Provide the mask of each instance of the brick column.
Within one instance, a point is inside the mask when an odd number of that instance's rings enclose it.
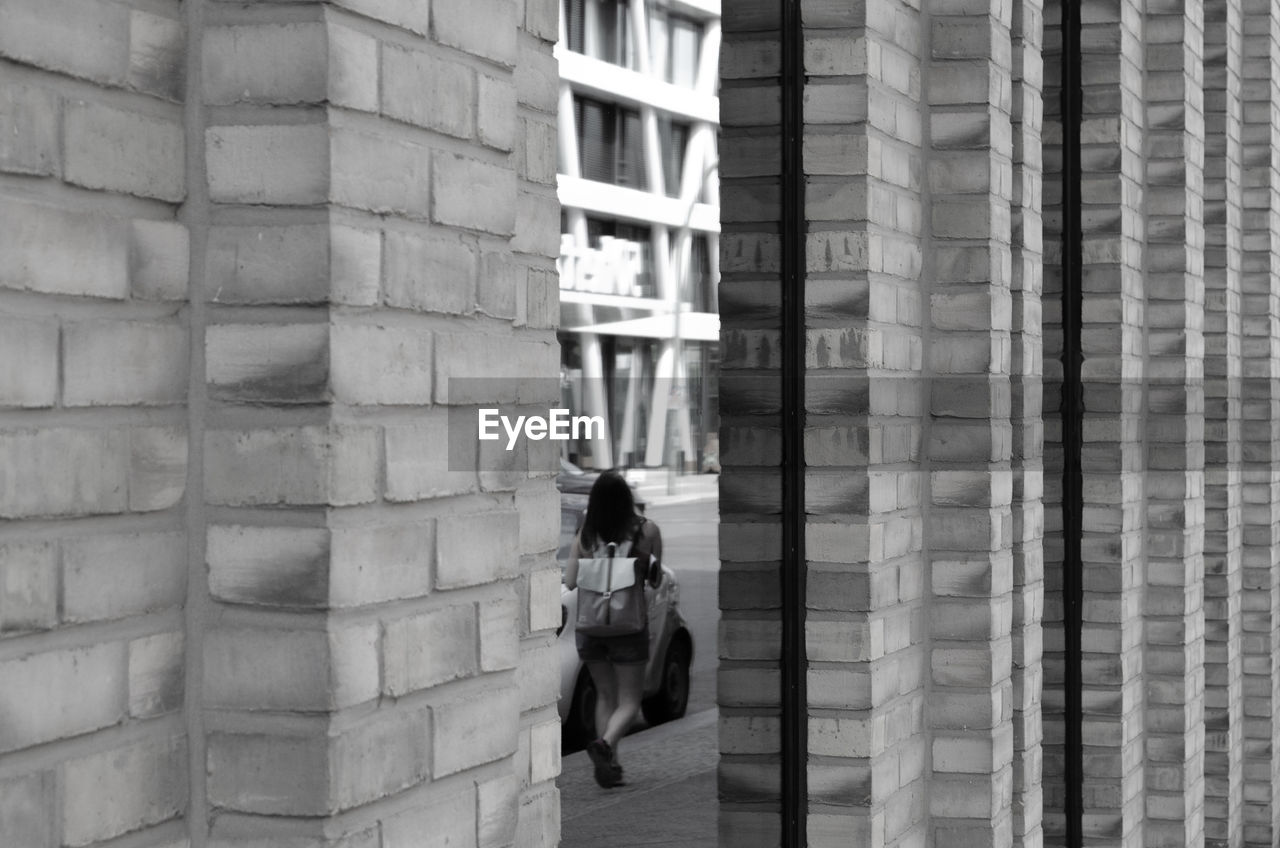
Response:
[[[1204,762],[1204,368],[1204,179],[1203,14],[1201,4],[1179,2],[1146,11],[1146,190],[1141,208],[1146,211],[1146,360],[1145,399],[1147,563],[1145,596],[1142,603],[1145,638],[1143,673],[1146,696],[1145,714],[1146,840],[1172,845],[1203,844]]]
[[[1064,680],[1065,668],[1061,569],[1064,559],[1062,493],[1064,455],[1060,409],[1062,398],[1062,241],[1063,237],[1062,176],[1063,121],[1061,92],[1062,0],[1045,0],[1043,10],[1044,33],[1042,54],[1044,81],[1042,144],[1043,227],[1042,306],[1043,464],[1044,568],[1042,629],[1041,753],[1042,831],[1045,844],[1061,845],[1064,835]]]
[[[1036,848],[1043,844],[1042,734],[1043,638],[1041,626],[1044,598],[1043,420],[1041,294],[1043,279],[1042,157],[1043,11],[1040,0],[1024,0],[1013,3],[1011,32],[1012,62],[1011,127],[1012,131],[1011,260],[1011,350],[1010,361],[1013,578],[1012,582],[1013,784],[1013,845]]]
[[[554,845],[558,840],[559,733],[556,712],[556,501],[549,460],[505,474],[449,469],[446,406],[508,397],[451,397],[450,377],[556,375],[554,252],[558,241],[553,183],[556,6],[547,2],[422,3],[353,3],[289,3],[270,11],[205,3],[199,87],[209,118],[203,134],[210,211],[200,294],[207,302],[205,388],[209,401],[203,445],[208,574],[201,696],[208,751],[209,846],[259,845],[264,834],[323,845],[405,844],[424,835],[463,846]]]
[[[926,83],[931,148],[928,171],[931,246],[926,255],[925,275],[939,284],[931,294],[930,325],[925,354],[933,378],[925,446],[930,469],[926,538],[932,595],[928,618],[931,636],[930,726],[932,731],[932,777],[928,791],[932,841],[942,845],[1012,845],[1013,726],[1012,639],[1013,539],[1010,400],[1011,263],[1010,204],[1012,197],[1011,59],[1009,5],[942,3],[930,7],[931,58]]]
[[[187,579],[186,495],[189,361],[187,230],[176,218],[187,194],[181,76],[184,36],[178,3],[80,3],[16,0],[4,4],[0,29],[0,844],[33,848],[111,844],[179,845],[186,831],[189,738],[183,720],[184,599]]]
[[[1242,386],[1243,518],[1242,629],[1244,718],[1244,843],[1251,846],[1273,845],[1280,834],[1280,723],[1273,714],[1280,701],[1280,512],[1280,454],[1280,302],[1280,174],[1275,153],[1280,147],[1280,10],[1268,0],[1244,0],[1242,168],[1243,172],[1242,345],[1244,382]]]
[[[781,631],[780,614],[781,512],[780,255],[780,75],[779,12],[772,2],[725,3],[722,22],[720,166],[722,223],[719,296],[722,346],[720,386],[721,455],[719,547],[721,559],[718,594],[721,611],[717,697],[720,710],[719,844],[771,848],[781,841]]]
[[[1241,390],[1242,128],[1241,72],[1242,52],[1242,10],[1239,1],[1206,6],[1204,91],[1205,109],[1205,449],[1206,488],[1205,573],[1205,845],[1236,846],[1242,844],[1243,768],[1243,714],[1241,626],[1241,573],[1243,517],[1242,489]]]
[[[921,279],[924,234],[921,65],[927,39],[925,21],[914,4],[876,0],[864,4],[815,4],[805,11],[805,70],[809,77],[805,102],[806,244],[806,547],[809,563],[806,641],[809,660],[809,844],[813,847],[846,845],[850,837],[874,846],[916,845],[927,839],[926,611],[927,579],[922,555],[926,484],[921,468],[924,294]]]

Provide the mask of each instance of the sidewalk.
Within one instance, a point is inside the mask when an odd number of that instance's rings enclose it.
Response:
[[[668,471],[664,469],[631,469],[626,475],[628,480],[636,484],[636,490],[650,505],[661,506],[718,499],[719,474],[696,474],[678,475],[674,477],[674,492],[667,491],[672,487]]]
[[[561,848],[638,848],[645,845],[667,848],[704,848],[717,842],[717,792],[716,769],[718,761],[717,709],[709,709],[662,726],[625,737],[618,746],[619,758],[625,770],[626,785],[602,790],[592,778],[592,766],[584,751],[563,757],[559,786],[562,816]]]

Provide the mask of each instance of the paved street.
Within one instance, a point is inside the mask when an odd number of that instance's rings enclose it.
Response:
[[[717,812],[716,768],[717,758],[717,711],[711,708],[657,728],[632,734],[619,745],[619,758],[625,769],[626,785],[605,790],[594,784],[591,764],[584,751],[564,757],[561,776],[557,781],[561,794],[562,848],[639,848],[646,845],[667,848],[705,848],[716,844]]]

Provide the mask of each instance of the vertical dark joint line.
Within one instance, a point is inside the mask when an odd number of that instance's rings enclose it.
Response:
[[[803,533],[804,529],[803,404],[805,331],[804,322],[804,258],[805,254],[804,179],[802,162],[804,73],[803,66],[804,39],[799,0],[783,0],[781,21],[782,187],[781,253],[782,257],[781,303],[782,311],[781,341],[782,475],[781,523],[783,548],[780,573],[782,609],[781,710],[782,734],[781,767],[782,848],[803,848],[806,843],[807,787],[807,737],[806,654],[804,641],[805,599]]]
[[[1083,110],[1080,0],[1062,0],[1062,65],[1061,110],[1063,125],[1063,235],[1062,268],[1063,381],[1062,397],[1064,562],[1062,572],[1065,685],[1064,733],[1066,848],[1083,848],[1082,630],[1083,624],[1082,554],[1083,504],[1081,455],[1083,446],[1082,321],[1082,271],[1081,130]]]

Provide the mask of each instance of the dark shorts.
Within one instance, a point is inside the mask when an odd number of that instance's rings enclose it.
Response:
[[[579,657],[583,662],[606,661],[616,664],[631,664],[647,662],[649,655],[649,635],[647,629],[635,634],[611,637],[598,637],[585,635],[581,633],[576,634],[576,643]]]

